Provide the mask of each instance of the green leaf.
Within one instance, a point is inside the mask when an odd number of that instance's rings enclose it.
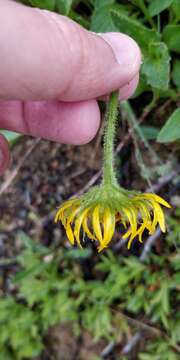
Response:
[[[56,6],[58,10],[58,12],[64,15],[68,15],[70,11],[72,4],[73,0],[56,0]]]
[[[173,0],[154,0],[150,1],[148,8],[149,13],[152,17],[156,15],[157,15],[170,6],[173,2]]]
[[[143,52],[144,58],[144,63],[142,67],[142,74],[146,75],[147,83],[154,88],[161,89],[165,90],[168,89],[169,79],[169,66],[170,58],[167,46],[162,42],[160,42],[160,35],[156,31],[149,29],[143,25],[138,21],[133,19],[122,13],[116,9],[112,8],[111,11],[113,21],[118,30],[125,33],[135,39]]]
[[[115,0],[95,0],[95,5],[94,3],[95,10],[97,10],[105,6],[110,5],[115,3]]]
[[[102,337],[107,337],[109,333],[111,330],[111,313],[109,308],[104,305],[102,308],[98,303],[96,306],[87,306],[85,312],[84,310],[82,321],[84,326],[92,332],[95,339],[96,340]]]
[[[154,42],[159,42],[160,40],[160,36],[156,31],[149,29],[141,24],[140,22],[134,19],[133,19],[126,14],[116,8],[112,7],[114,8],[111,8],[111,13],[112,19],[116,27],[119,31],[124,33],[130,36],[136,40],[142,50],[147,54],[148,50],[149,43]]]
[[[178,90],[180,90],[180,60],[175,60],[173,65],[172,76],[173,81],[176,86],[177,86]]]
[[[27,250],[29,250],[30,253],[36,252],[39,255],[45,255],[49,254],[49,249],[47,247],[43,246],[39,243],[31,239],[27,234],[22,231],[19,231],[17,235],[22,243],[24,244]]]
[[[1,133],[4,137],[5,135],[5,137],[9,143],[10,146],[14,145],[23,135],[22,134],[18,134],[18,133],[6,130],[0,130],[0,135]]]
[[[20,293],[24,298],[25,296],[26,300],[30,306],[31,306],[37,302],[41,301],[47,297],[48,295],[49,290],[51,286],[52,285],[48,282],[43,282],[42,280],[31,277],[30,278],[29,276],[28,281],[21,282],[23,283],[20,286]]]
[[[108,5],[100,8],[99,6],[97,9],[93,14],[91,22],[91,30],[98,33],[101,32],[111,32],[117,31],[117,29],[114,24],[112,20],[110,10],[112,7]]]
[[[174,0],[171,7],[174,13],[175,17],[177,21],[180,19],[180,1],[178,0]]]
[[[160,131],[158,136],[157,139],[158,142],[165,143],[172,142],[176,140],[180,139],[180,109],[176,109],[167,121],[166,123]]]
[[[147,83],[151,85],[154,88],[166,90],[168,89],[169,81],[170,61],[170,57],[168,49],[166,45],[162,42],[151,42],[149,45],[149,52],[148,56],[145,56],[144,62],[142,68],[142,73],[146,75],[147,79]]]
[[[163,35],[164,41],[165,41],[169,49],[177,52],[180,53],[180,25],[168,25],[164,28]]]
[[[68,259],[71,259],[76,260],[89,258],[90,257],[92,253],[91,249],[84,249],[86,248],[82,249],[77,249],[79,248],[75,249],[77,248],[73,249],[67,249],[69,250],[65,253],[65,257]]]
[[[159,131],[158,129],[152,126],[142,126],[144,125],[140,126],[141,131],[142,129],[143,134],[147,140],[155,140],[157,137],[157,135]]]
[[[42,9],[46,9],[52,11],[54,10],[55,6],[55,4],[56,0],[29,0],[30,4],[35,7],[37,7]]]
[[[3,347],[2,349],[1,347],[1,359],[12,360],[13,360],[12,357],[11,351]]]

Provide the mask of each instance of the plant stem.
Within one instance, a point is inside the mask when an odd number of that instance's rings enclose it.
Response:
[[[116,126],[116,122],[118,109],[118,100],[119,92],[115,91],[111,93],[108,105],[106,123],[104,137],[104,152],[103,173],[103,184],[107,185],[108,184],[117,184],[117,182],[114,167],[114,142]]]
[[[144,0],[139,0],[139,6],[142,12],[143,12],[146,19],[147,20],[154,30],[156,30],[156,27],[154,22],[152,18],[149,14],[148,10],[145,4]]]

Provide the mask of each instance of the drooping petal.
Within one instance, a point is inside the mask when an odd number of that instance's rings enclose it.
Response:
[[[137,229],[136,236],[138,236],[138,239],[140,243],[144,242],[142,241],[142,237],[143,233],[146,228],[146,223],[142,223],[138,230]]]
[[[105,208],[103,216],[103,221],[102,219],[104,231],[103,234],[103,239],[102,244],[99,248],[98,250],[99,252],[108,245],[112,238],[115,230],[115,215],[109,208]]]
[[[127,232],[123,234],[122,237],[124,239],[128,238],[132,233],[131,228],[130,228],[126,231]]]
[[[68,238],[68,239],[72,245],[74,245],[75,239],[74,240],[74,235],[72,230],[71,225],[67,225],[66,228],[66,234]]]
[[[143,194],[143,198],[144,197],[148,199],[151,199],[161,204],[162,205],[163,205],[168,208],[171,208],[171,205],[165,200],[161,197],[155,194],[148,193],[144,193],[146,194]]]
[[[126,222],[122,215],[119,213],[115,215],[115,219],[116,223],[121,222],[126,230],[127,227]]]
[[[135,233],[137,228],[137,213],[135,208],[131,207],[132,208],[123,208],[124,212],[125,213],[127,217],[131,227],[132,233]]]
[[[160,205],[156,202],[152,200],[151,201],[154,211],[154,216],[152,224],[152,228],[154,229],[153,233],[155,230],[155,226],[156,228],[157,223],[159,223],[160,227],[163,233],[164,232],[166,231],[165,222],[164,214],[162,209]]]
[[[77,201],[76,199],[71,199],[73,200],[69,200],[64,203],[58,210],[55,216],[54,221],[56,224],[59,220],[60,222],[63,218],[64,212],[68,207],[70,207],[76,203],[74,202],[78,202]]]
[[[136,236],[138,236],[138,239],[141,244],[142,242],[142,235],[144,231],[146,228],[150,230],[151,230],[151,221],[150,214],[147,207],[141,202],[137,202],[137,205],[139,209],[142,222],[140,226],[136,232]]]
[[[67,219],[67,222],[64,224],[63,224],[65,228],[67,236],[71,244],[74,245],[74,234],[72,229],[71,224],[74,220],[74,219],[76,216],[79,210],[79,208],[75,208],[71,213]]]
[[[123,236],[123,238],[126,238],[131,234],[130,238],[128,242],[128,249],[130,249],[131,245],[132,242],[136,235],[137,227],[137,214],[136,209],[131,207],[132,208],[123,208],[124,212],[126,215],[129,221],[131,227]]]
[[[99,213],[100,209],[100,207],[101,206],[97,205],[94,210],[92,216],[92,223],[93,229],[95,233],[97,239],[100,243],[101,245],[103,241],[103,240],[101,228],[100,221]]]
[[[78,213],[79,211],[79,207],[72,209],[72,210],[70,214],[67,218],[67,226],[71,224],[74,220],[74,219]]]
[[[141,215],[142,221],[143,219],[143,224],[142,224],[144,228],[143,232],[145,229],[145,228],[151,232],[153,231],[152,224],[152,222],[149,209],[148,208],[144,203],[140,202],[138,204]],[[139,235],[139,232],[138,233]]]
[[[80,240],[80,234],[81,226],[85,216],[86,216],[88,211],[89,211],[89,208],[86,208],[82,213],[78,215],[76,220],[75,223],[74,231],[74,235],[79,246],[79,247],[83,248],[82,247]]]
[[[84,218],[82,225],[83,227],[84,232],[87,234],[88,238],[92,240],[96,240],[95,236],[93,235],[88,226],[88,213]]]

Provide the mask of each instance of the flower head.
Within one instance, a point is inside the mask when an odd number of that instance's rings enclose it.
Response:
[[[165,225],[164,214],[161,206],[170,207],[168,203],[159,196],[154,194],[140,193],[136,191],[128,191],[119,186],[116,177],[114,166],[114,143],[118,105],[119,91],[115,91],[110,96],[107,113],[107,118],[106,127],[104,135],[104,154],[102,184],[93,188],[80,198],[73,198],[64,203],[59,209],[55,217],[55,222],[61,221],[66,231],[67,237],[72,245],[76,242],[81,248],[84,234],[87,235],[90,240],[98,242],[98,250],[100,251],[107,247],[113,236],[116,224],[121,223],[126,230],[122,238],[128,238],[128,248],[130,248],[132,241],[136,236],[142,243],[142,235],[146,229],[150,234],[153,234],[158,223],[163,233],[165,230]]]
[[[164,215],[161,205],[169,208],[171,206],[163,199],[157,195],[149,193],[141,193],[133,191],[128,191],[119,187],[110,185],[108,186],[95,187],[80,198],[73,198],[67,201],[59,208],[55,217],[55,222],[61,221],[66,231],[67,236],[72,246],[76,242],[81,248],[82,246],[83,232],[90,240],[98,242],[98,251],[100,251],[107,247],[111,240],[115,231],[115,227],[117,223],[122,223],[126,231],[123,236],[123,238],[128,238],[128,249],[129,249],[134,238],[137,237],[140,243],[142,242],[142,235],[146,229],[150,234],[153,234],[158,223],[163,233],[166,229]]]

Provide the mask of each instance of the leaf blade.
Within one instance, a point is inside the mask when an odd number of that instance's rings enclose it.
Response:
[[[180,109],[176,109],[173,113],[169,118],[163,127],[160,131],[157,138],[157,141],[163,143],[167,143],[175,141],[179,139],[180,139]]]

